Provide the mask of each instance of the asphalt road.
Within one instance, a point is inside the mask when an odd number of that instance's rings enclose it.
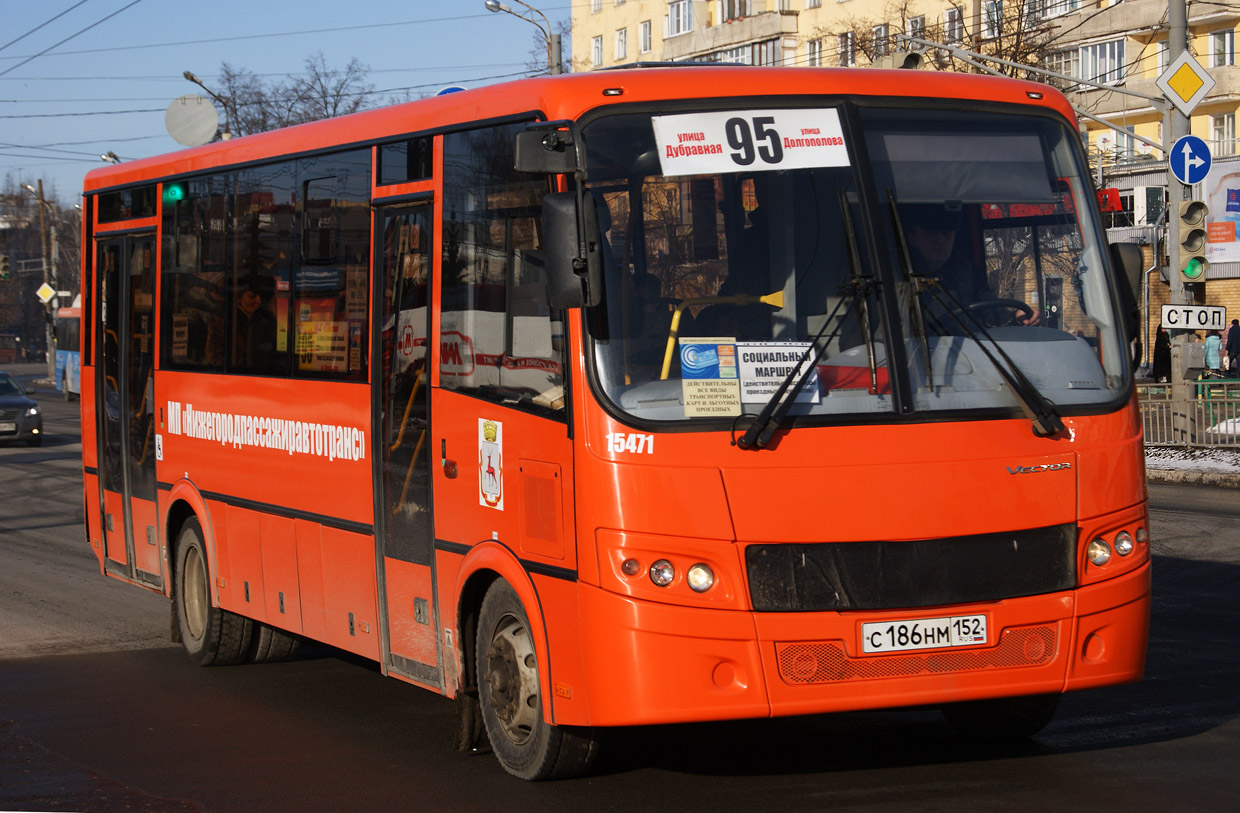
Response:
[[[310,647],[293,663],[211,669],[194,667],[168,639],[168,606],[163,597],[102,577],[82,535],[76,408],[41,394],[48,434],[44,447],[0,446],[0,810],[73,810],[202,811],[395,809],[442,810],[822,810],[1033,810],[1214,811],[1240,808],[1240,496],[1232,491],[1190,486],[1151,486],[1155,596],[1147,677],[1137,684],[1068,695],[1053,723],[1032,742],[1003,747],[973,745],[954,736],[933,710],[905,710],[739,723],[657,727],[613,732],[596,775],[576,781],[531,785],[507,777],[490,756],[452,753],[454,708],[447,700],[379,675],[374,666],[327,648]]]

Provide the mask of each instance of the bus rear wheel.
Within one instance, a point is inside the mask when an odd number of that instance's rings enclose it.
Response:
[[[210,576],[201,527],[196,519],[190,519],[184,524],[177,538],[173,599],[178,629],[183,646],[190,659],[202,666],[237,664],[246,661],[249,655],[254,623],[250,620],[212,605],[210,593]]]
[[[1042,730],[1052,719],[1058,706],[1061,694],[1045,694],[964,702],[944,706],[941,710],[948,725],[959,734],[976,740],[993,740],[1016,739],[1032,736]]]
[[[496,757],[509,774],[531,781],[566,778],[582,774],[592,765],[598,751],[598,735],[593,729],[550,725],[546,722],[540,690],[539,664],[527,615],[518,597],[509,584],[499,579],[489,588],[481,607],[475,651],[476,676],[481,710],[488,738]]]

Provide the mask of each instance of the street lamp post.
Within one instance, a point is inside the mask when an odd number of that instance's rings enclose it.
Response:
[[[39,178],[37,188],[29,184],[22,184],[23,188],[36,194],[39,205],[39,215],[41,235],[42,273],[44,284],[49,285],[56,291],[57,286],[52,277],[49,266],[49,236],[45,212],[45,208],[50,204],[44,199],[43,181]],[[52,296],[45,304],[46,313],[45,322],[46,359],[48,370],[47,380],[54,381],[55,375],[55,365],[54,342],[52,320],[52,307],[56,299]]]
[[[221,140],[228,140],[233,137],[230,126],[230,97],[221,97],[205,85],[192,71],[187,70],[183,72],[183,77],[187,80],[199,86],[210,95],[212,99],[222,107],[224,111],[224,127],[220,137]]]
[[[557,33],[551,33],[549,21],[545,14],[538,9],[520,0],[513,0],[517,3],[543,19],[541,24],[531,16],[515,12],[506,4],[497,0],[485,0],[484,4],[487,10],[495,13],[504,12],[523,20],[537,27],[543,35],[547,48],[548,73],[553,76],[562,74],[561,53],[561,36]]]

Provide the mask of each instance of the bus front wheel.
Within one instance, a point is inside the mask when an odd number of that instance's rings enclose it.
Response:
[[[1052,719],[1058,706],[1061,694],[1044,694],[963,702],[944,706],[941,710],[948,725],[958,733],[972,739],[987,740],[1018,739],[1031,736],[1042,730]]]
[[[196,519],[190,519],[183,526],[177,538],[176,563],[173,599],[180,638],[187,655],[201,666],[237,664],[245,661],[249,654],[254,622],[212,605],[210,593],[210,576],[201,527]]]
[[[539,666],[528,618],[519,598],[508,583],[498,580],[489,588],[481,605],[475,651],[476,676],[481,710],[489,741],[497,758],[508,773],[530,781],[565,778],[579,775],[588,770],[597,755],[599,738],[592,729],[550,725],[546,722],[540,690]]]

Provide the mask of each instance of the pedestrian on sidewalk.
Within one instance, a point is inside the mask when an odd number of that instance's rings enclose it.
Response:
[[[1227,334],[1225,345],[1228,361],[1228,372],[1230,377],[1240,377],[1240,319],[1233,319]]]

